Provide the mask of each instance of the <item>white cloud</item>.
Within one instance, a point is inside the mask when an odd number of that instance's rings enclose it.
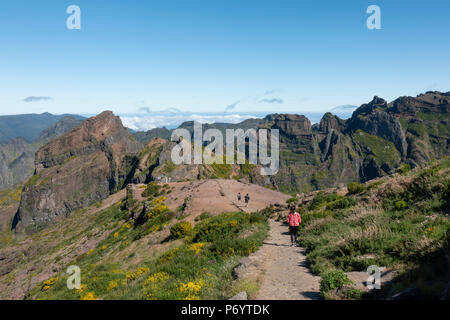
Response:
[[[262,115],[240,114],[226,114],[204,113],[193,113],[191,114],[181,113],[179,114],[164,114],[142,115],[121,115],[120,117],[124,126],[136,131],[146,131],[154,128],[161,127],[173,128],[178,126],[187,121],[196,121],[202,123],[214,123],[218,122],[231,123],[238,123],[250,118],[260,118]]]

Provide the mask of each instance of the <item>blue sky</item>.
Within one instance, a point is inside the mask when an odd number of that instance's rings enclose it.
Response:
[[[327,111],[339,105],[359,105],[368,101],[375,95],[391,100],[402,95],[415,95],[430,90],[450,91],[450,1],[413,1],[409,0],[383,1],[335,1],[191,0],[187,1],[49,0],[31,1],[30,0],[2,1],[0,8],[0,114],[10,114],[39,112],[94,114],[106,109],[119,113],[140,113],[147,107],[152,111],[170,108],[199,112],[222,112],[230,105],[229,112],[290,112],[301,113]],[[81,8],[82,30],[67,30],[66,25],[66,8],[73,3]],[[368,30],[366,26],[366,8],[373,3],[381,8],[382,30]],[[48,99],[30,99],[23,101],[28,97],[48,97]]]

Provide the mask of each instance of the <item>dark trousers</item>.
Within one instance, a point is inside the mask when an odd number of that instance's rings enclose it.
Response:
[[[296,226],[289,226],[290,237],[291,239],[291,243],[293,243],[297,242],[298,232],[298,228],[300,227]]]

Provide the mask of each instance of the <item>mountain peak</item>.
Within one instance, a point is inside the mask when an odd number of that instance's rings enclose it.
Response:
[[[138,154],[142,147],[140,143],[134,140],[130,133],[122,124],[121,120],[110,111],[107,111],[88,119],[69,132],[53,140],[38,150],[35,161],[36,173],[25,186],[19,208],[13,223],[13,227],[19,226],[19,229],[34,230],[38,227],[49,223],[58,216],[66,215],[75,210],[102,200],[122,187],[125,183],[127,174],[133,158]]]

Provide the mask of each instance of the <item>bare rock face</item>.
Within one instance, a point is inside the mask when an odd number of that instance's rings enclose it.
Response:
[[[341,131],[345,130],[345,120],[341,119],[337,116],[334,115],[329,112],[328,112],[326,113],[325,113],[320,122],[319,129],[319,131],[325,134],[327,134],[333,131],[337,131],[341,132]]]
[[[35,160],[35,175],[25,184],[19,208],[15,216],[12,227],[18,231],[34,231],[47,224],[59,216],[64,216],[77,209],[85,207],[104,199],[112,193],[122,188],[141,148],[141,144],[134,139],[122,124],[120,118],[115,116],[112,112],[106,111],[95,117],[88,119],[76,128],[52,141],[38,150]]]
[[[278,129],[282,132],[280,133],[288,136],[292,136],[307,135],[311,134],[311,124],[310,120],[306,117],[302,115],[290,114],[280,114],[278,115],[274,115],[272,129]]]
[[[368,133],[382,138],[393,143],[398,150],[399,150],[403,157],[405,157],[407,153],[407,144],[405,134],[399,121],[396,117],[386,112],[388,107],[387,102],[379,97],[375,97],[370,103],[363,105],[355,111],[351,119],[348,121],[350,130],[354,131],[360,129]]]

